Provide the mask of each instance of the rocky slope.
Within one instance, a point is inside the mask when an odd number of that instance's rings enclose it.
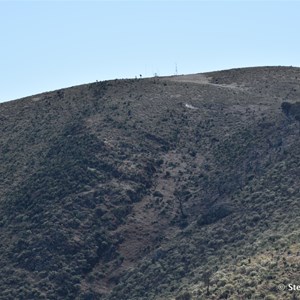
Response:
[[[0,299],[146,299],[298,299],[297,291],[289,291],[289,284],[300,284],[299,183],[300,149],[299,134],[300,69],[289,67],[258,67],[179,76],[99,82],[55,91],[0,104],[0,224],[1,228],[0,261]]]

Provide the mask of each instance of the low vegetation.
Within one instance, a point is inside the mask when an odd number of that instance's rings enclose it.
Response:
[[[300,109],[299,68],[265,67],[232,70],[185,76],[100,82],[47,93],[1,104],[0,117],[1,128],[0,143],[0,214],[1,256],[0,299],[73,299],[138,300],[253,299],[298,299],[297,291],[289,291],[289,284],[300,285],[299,185],[300,149],[299,145]]]

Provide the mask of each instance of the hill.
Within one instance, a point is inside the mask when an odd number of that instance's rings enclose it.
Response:
[[[0,225],[1,229],[0,260],[0,299],[98,299],[113,300],[174,299],[178,300],[201,299],[297,299],[299,291],[290,291],[289,285],[300,285],[299,178],[300,156],[299,129],[300,69],[291,67],[257,67],[188,75],[98,82],[41,94],[0,104]]]

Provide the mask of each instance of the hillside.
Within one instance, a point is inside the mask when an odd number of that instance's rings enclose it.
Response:
[[[0,104],[0,239],[0,299],[81,299],[129,300],[248,299],[300,299],[300,291],[289,291],[289,284],[300,285],[300,175],[300,106],[300,68],[288,67],[256,67],[190,75],[98,82],[41,94]]]

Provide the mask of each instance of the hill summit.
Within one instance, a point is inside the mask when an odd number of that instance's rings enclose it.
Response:
[[[154,300],[225,299],[297,299],[300,295],[293,287],[300,284],[299,184],[300,166],[300,69],[292,67],[255,67],[189,75],[104,81],[54,91],[0,104],[0,233],[1,237],[0,252],[0,299],[57,299]]]

